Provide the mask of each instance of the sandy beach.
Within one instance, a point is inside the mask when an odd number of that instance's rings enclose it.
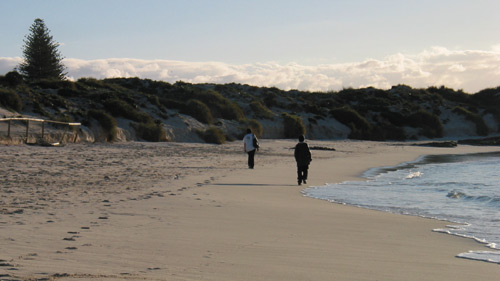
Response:
[[[499,280],[500,265],[455,258],[457,254],[471,250],[486,250],[485,246],[472,240],[431,231],[445,226],[449,223],[429,219],[391,214],[332,203],[302,196],[301,190],[305,187],[356,179],[368,168],[395,165],[428,154],[456,154],[499,151],[498,147],[459,146],[455,148],[439,148],[412,146],[408,144],[354,141],[309,141],[310,146],[330,147],[336,151],[314,150],[308,185],[297,186],[295,162],[293,156],[294,140],[261,140],[262,149],[256,154],[256,169],[248,170],[241,142],[218,145],[183,143],[158,143],[74,144],[61,147],[17,146],[3,146],[1,155],[0,242],[0,280],[446,280]]]

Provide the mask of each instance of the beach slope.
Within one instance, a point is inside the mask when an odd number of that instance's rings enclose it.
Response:
[[[332,148],[337,150],[314,150],[308,185],[297,187],[293,147],[296,141],[282,140],[263,140],[253,170],[246,169],[246,156],[239,141],[219,146],[200,144],[157,144],[135,143],[115,145],[75,145],[59,148],[25,147],[3,147],[3,195],[0,208],[1,278],[26,280],[45,278],[63,280],[498,280],[500,269],[498,265],[456,258],[457,254],[471,250],[482,250],[484,246],[473,241],[431,231],[445,226],[446,222],[368,210],[305,197],[300,193],[304,187],[356,179],[368,168],[395,165],[428,154],[450,154],[497,151],[496,147],[460,146],[456,148],[440,148],[420,147],[404,144],[350,141],[310,141],[310,145]]]

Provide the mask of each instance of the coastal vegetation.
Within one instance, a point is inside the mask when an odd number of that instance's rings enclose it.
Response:
[[[217,127],[211,126],[206,130],[204,131],[198,131],[198,132],[205,142],[209,143],[218,144],[222,144],[226,142],[226,137],[223,131]]]
[[[306,133],[306,129],[304,125],[300,116],[294,115],[284,112],[282,114],[284,127],[285,137],[288,138],[295,138],[298,136],[303,135]]]
[[[22,62],[16,69],[0,77],[0,106],[10,111],[9,116],[23,115],[66,122],[81,122],[87,134],[96,135],[92,139],[109,142],[120,140],[171,141],[202,141],[219,144],[229,140],[240,139],[248,127],[259,137],[276,138],[295,138],[300,135],[318,139],[347,138],[365,140],[402,140],[431,139],[447,137],[487,136],[500,132],[500,88],[488,89],[472,94],[442,86],[423,89],[414,89],[405,85],[397,85],[386,91],[370,87],[357,89],[347,88],[340,91],[316,92],[293,90],[286,91],[273,87],[258,87],[233,83],[227,84],[193,84],[180,81],[172,83],[136,78],[117,78],[107,79],[83,78],[73,81],[67,79],[58,44],[51,35],[43,20],[37,18],[29,29],[30,33],[25,36]]]
[[[15,111],[21,111],[22,109],[22,101],[19,95],[12,89],[4,89],[0,88],[0,104],[5,107],[11,109]]]
[[[254,134],[259,138],[262,136],[263,132],[263,127],[261,123],[258,120],[254,119],[249,119],[247,123],[247,127],[251,129]],[[243,131],[240,137],[242,140],[243,136]]]
[[[55,42],[50,34],[50,30],[46,26],[43,20],[37,17],[30,28],[30,33],[25,38],[23,52],[23,61],[19,66],[19,70],[25,79],[31,81],[46,79],[64,80],[66,74],[64,73],[65,67],[62,62],[63,58],[58,49],[59,43]]]
[[[75,81],[55,79],[42,79],[34,81],[20,78],[20,74],[14,71],[0,77],[0,105],[16,114],[31,115],[53,120],[66,120],[81,123],[92,130],[104,130],[104,141],[117,141],[120,129],[132,131],[128,138],[149,141],[176,141],[176,136],[169,135],[174,122],[179,123],[203,141],[219,143],[240,138],[247,127],[251,127],[259,137],[284,138],[295,138],[302,133],[311,138],[346,138],[368,140],[400,140],[431,139],[449,136],[448,129],[453,127],[454,120],[462,120],[459,125],[465,128],[473,128],[474,135],[485,136],[498,133],[500,121],[500,88],[484,90],[474,94],[442,87],[430,87],[426,89],[414,89],[405,85],[398,85],[386,90],[372,88],[348,89],[326,92],[313,92],[293,90],[286,91],[273,87],[261,87],[239,84],[193,84],[180,81],[173,84],[166,82],[135,78],[118,78],[106,79],[82,78]],[[338,131],[346,132],[345,136],[341,135]]]
[[[115,140],[117,136],[117,124],[115,119],[110,115],[104,111],[95,109],[90,109],[87,113],[88,119],[84,120],[86,124],[91,126],[91,125],[88,121],[88,120],[89,119],[93,119],[97,121],[98,122],[105,133],[105,141],[111,142]]]

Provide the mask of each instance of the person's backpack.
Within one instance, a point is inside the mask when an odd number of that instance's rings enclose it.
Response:
[[[255,135],[253,135],[253,144],[254,148],[258,149],[260,147],[259,144],[259,143]]]

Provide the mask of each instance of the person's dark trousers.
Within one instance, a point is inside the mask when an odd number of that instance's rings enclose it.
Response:
[[[302,166],[297,166],[298,179],[298,183],[301,184],[303,182],[305,183],[307,179],[308,175],[308,165],[300,165]]]
[[[254,167],[254,158],[256,150],[254,150],[247,152],[248,154],[248,165],[250,169],[253,169]]]

